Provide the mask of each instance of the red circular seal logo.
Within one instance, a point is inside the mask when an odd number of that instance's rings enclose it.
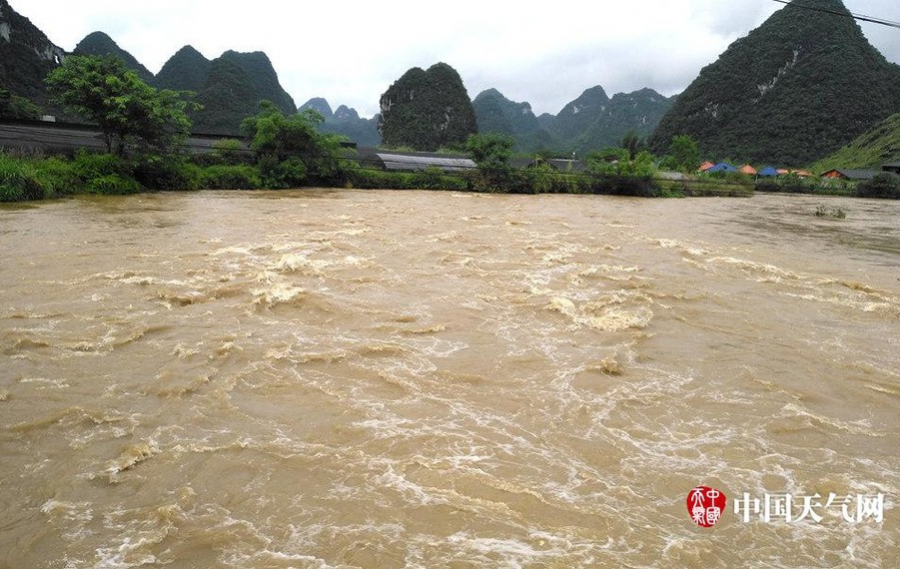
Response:
[[[719,490],[704,486],[699,486],[689,492],[686,503],[688,512],[693,522],[701,527],[707,528],[711,528],[717,524],[726,508],[727,502],[727,498],[725,494]]]

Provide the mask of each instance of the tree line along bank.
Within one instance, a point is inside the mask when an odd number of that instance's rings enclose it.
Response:
[[[196,106],[189,93],[152,88],[116,57],[71,56],[45,80],[55,100],[69,112],[99,126],[106,152],[76,151],[72,157],[0,153],[0,201],[9,202],[55,198],[75,194],[127,194],[150,190],[242,189],[281,189],[307,186],[400,189],[436,189],[518,193],[567,193],[629,195],[653,197],[691,195],[748,195],[755,189],[752,181],[726,176],[701,177],[690,175],[701,161],[696,143],[688,136],[674,136],[666,156],[658,159],[650,154],[636,136],[626,136],[620,148],[608,148],[589,153],[580,168],[561,171],[545,156],[532,156],[526,168],[515,168],[511,162],[514,139],[500,135],[465,134],[447,142],[447,150],[464,153],[477,164],[473,170],[446,172],[434,167],[415,172],[389,171],[368,168],[340,136],[321,132],[322,116],[312,110],[286,115],[271,102],[262,102],[258,114],[246,118],[240,127],[247,143],[227,138],[215,143],[209,153],[191,153],[184,144],[192,128],[187,112]],[[9,113],[13,102],[20,110],[23,103],[0,95],[0,115]],[[677,176],[662,173],[660,169],[684,172]]]

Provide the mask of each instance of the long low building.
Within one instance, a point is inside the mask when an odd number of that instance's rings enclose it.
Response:
[[[884,171],[875,170],[853,169],[833,169],[823,174],[822,177],[827,179],[851,181],[866,181],[871,180],[880,174],[884,173]]]
[[[379,152],[375,154],[381,168],[391,171],[421,171],[431,168],[436,168],[446,172],[457,172],[475,170],[476,163],[467,157],[400,154]]]
[[[90,125],[54,122],[26,121],[3,121],[0,125],[0,148],[14,151],[72,154],[79,149],[99,151],[107,151],[100,127]],[[193,134],[184,142],[190,151],[198,153],[211,152],[217,142],[230,137],[226,135]]]

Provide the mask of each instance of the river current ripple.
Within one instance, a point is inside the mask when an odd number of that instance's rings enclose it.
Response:
[[[0,210],[0,568],[236,567],[243,568],[888,567],[900,548],[896,503],[900,489],[900,203],[789,196],[759,196],[752,199],[648,200],[585,196],[503,196],[433,192],[306,191],[214,192],[78,199]],[[884,521],[847,522],[838,506],[822,510],[822,521],[742,520],[731,508],[745,492],[751,495],[885,495]],[[731,500],[716,528],[694,526],[686,509],[687,492],[699,484],[721,489]],[[846,220],[814,217],[818,205],[846,210]]]

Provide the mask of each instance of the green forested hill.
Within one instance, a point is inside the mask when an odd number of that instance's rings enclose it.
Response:
[[[231,62],[243,69],[257,90],[260,98],[273,102],[284,114],[289,115],[296,112],[297,107],[292,97],[282,88],[277,74],[268,56],[263,52],[244,53],[228,50],[220,58]]]
[[[219,58],[211,62],[193,47],[185,46],[169,59],[152,83],[157,87],[178,90],[192,91],[196,93],[196,101],[204,107],[201,111],[192,113],[195,132],[218,134],[238,134],[241,120],[257,113],[259,102],[264,99],[272,101],[285,115],[297,112],[293,100],[282,88],[277,75],[267,55],[261,52],[247,53],[228,51]]]
[[[881,122],[873,128],[833,154],[813,165],[812,170],[817,173],[822,173],[835,168],[860,169],[880,169],[881,164],[900,161],[900,112]]]
[[[241,120],[258,112],[258,103],[264,99],[272,101],[285,115],[297,112],[293,100],[282,88],[277,75],[267,55],[261,52],[245,53],[227,51],[218,59],[211,62],[192,46],[185,46],[169,59],[156,78],[127,51],[122,49],[108,36],[101,32],[95,32],[86,37],[76,48],[75,53],[86,55],[101,55],[112,54],[124,60],[127,67],[136,70],[141,78],[159,88],[194,92],[198,103],[203,106],[202,111],[191,113],[195,131],[218,134],[238,134]]]
[[[51,70],[57,66],[59,58],[64,57],[64,51],[52,43],[47,37],[26,18],[15,12],[6,0],[0,0],[0,88],[6,89],[11,95],[33,101],[48,112],[54,112],[43,80]]]
[[[356,110],[341,104],[331,117],[326,119],[322,127],[322,131],[342,135],[361,146],[377,146],[381,144],[381,136],[378,130],[379,115],[369,119],[361,118]]]
[[[152,73],[133,56],[127,51],[121,48],[111,37],[104,33],[98,31],[90,34],[78,43],[73,52],[76,55],[82,55],[99,56],[112,55],[118,57],[125,63],[126,67],[135,71],[142,80],[148,83],[152,83],[154,77]]]
[[[479,132],[484,133],[494,133],[512,136],[516,141],[516,150],[524,152],[531,152],[551,147],[553,138],[545,131],[534,114],[529,103],[516,103],[507,98],[496,89],[489,89],[479,94],[472,103],[476,116]]]
[[[320,97],[316,97],[311,99],[299,107],[298,111],[301,112],[308,109],[314,110],[323,116],[326,121],[334,116],[334,112],[328,101],[324,98]]]
[[[152,82],[157,88],[174,90],[199,92],[204,88],[212,66],[210,61],[192,46],[188,45],[182,48],[168,60]]]
[[[584,152],[605,147],[618,146],[627,133],[633,133],[642,138],[649,136],[655,129],[664,115],[671,108],[675,99],[666,97],[651,89],[643,89],[632,93],[618,93],[611,98],[604,111],[589,125],[585,131],[574,140],[574,150]]]
[[[235,63],[226,59],[220,58],[212,62],[204,86],[196,95],[196,101],[204,107],[201,111],[193,113],[191,118],[194,122],[194,132],[213,134],[239,134],[239,126],[244,119],[257,113],[260,98],[257,89],[245,71]]]
[[[585,133],[587,129],[606,109],[610,102],[608,95],[601,86],[595,86],[585,91],[576,99],[565,106],[555,117],[548,121],[545,118],[545,125],[557,144],[571,146],[574,141]]]
[[[464,144],[469,135],[478,132],[474,109],[459,74],[446,63],[438,63],[428,69],[414,68],[408,71],[383,94],[380,101],[381,109],[380,128],[384,144],[391,146],[406,146],[425,151],[433,151],[439,148]]]
[[[619,93],[610,98],[601,86],[595,86],[585,91],[576,99],[565,106],[556,116],[545,114],[533,120],[535,125],[550,136],[541,139],[541,147],[567,153],[574,152],[584,153],[610,146],[618,146],[626,134],[633,133],[642,138],[651,134],[664,114],[671,108],[674,99],[666,97],[651,89],[643,89],[630,93]],[[510,113],[499,113],[499,108],[490,115],[491,107],[485,106],[479,114],[479,123],[496,124],[490,128],[503,128],[503,121]],[[511,134],[519,138],[518,132],[514,128]]]
[[[675,135],[688,134],[696,139],[705,155],[711,158],[728,156],[749,162],[768,162],[797,166],[806,165],[838,149],[900,109],[900,67],[890,63],[871,46],[840,0],[803,0],[801,4],[847,15],[843,16],[798,8],[799,0],[795,0],[745,37],[735,42],[712,64],[703,69],[698,77],[678,99],[671,110],[662,120],[649,142],[656,152],[664,152]]]
[[[327,100],[319,97],[311,99],[299,108],[299,112],[310,108],[321,114],[325,119],[320,127],[321,131],[345,136],[360,146],[368,146],[372,147],[381,145],[381,136],[378,130],[379,115],[370,119],[361,118],[355,109],[342,105],[333,111]]]

